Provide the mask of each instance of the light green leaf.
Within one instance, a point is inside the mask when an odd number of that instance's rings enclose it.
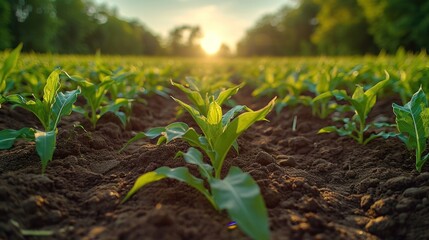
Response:
[[[45,86],[44,89],[43,101],[45,105],[49,108],[51,108],[54,103],[55,102],[57,93],[60,87],[60,80],[59,75],[62,71],[57,69],[58,70],[55,70],[50,74],[48,78]]]
[[[134,184],[131,190],[127,193],[126,197],[122,200],[122,204],[123,203],[126,201],[133,195],[141,188],[150,183],[158,181],[165,178],[166,177],[164,174],[160,174],[154,171],[150,172],[148,172],[140,176]]]
[[[323,133],[328,133],[337,132],[338,128],[337,130],[337,127],[333,126],[327,126],[329,127],[325,127],[323,128],[318,131],[318,134]]]
[[[37,131],[35,134],[36,150],[41,160],[42,164],[42,174],[44,173],[48,162],[52,160],[56,145],[56,130],[55,130],[47,132]]]
[[[0,149],[8,149],[12,147],[14,143],[17,139],[27,139],[34,140],[34,138],[35,130],[31,128],[23,128],[19,130],[7,129],[0,131]]]
[[[244,86],[244,83],[241,84],[227,89],[226,89],[219,93],[219,94],[215,101],[217,102],[217,104],[221,106],[224,102],[230,98],[231,96],[236,94],[240,88]]]
[[[219,104],[215,101],[214,101],[210,103],[209,108],[207,115],[207,122],[212,125],[217,125],[221,122],[222,118],[222,110]]]
[[[259,187],[249,174],[236,167],[231,167],[227,175],[223,180],[217,179],[211,179],[210,184],[214,199],[220,209],[226,209],[229,215],[245,233],[254,239],[263,240],[270,239],[268,215]]]

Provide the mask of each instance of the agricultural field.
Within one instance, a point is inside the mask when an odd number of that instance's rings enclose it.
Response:
[[[19,46],[15,51],[2,53],[0,61],[0,239],[429,239],[429,167],[424,164],[429,156],[426,150],[429,131],[429,60],[426,54],[410,55],[400,50],[395,56],[284,58],[217,59],[213,58],[148,58],[95,55],[91,56],[20,54]]]

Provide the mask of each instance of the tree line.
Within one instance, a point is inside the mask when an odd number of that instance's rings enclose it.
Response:
[[[91,0],[0,0],[0,50],[13,47],[23,42],[23,51],[48,52],[70,54],[92,54],[99,50],[104,54],[162,55],[199,56],[205,54],[198,43],[198,39],[202,37],[201,27],[185,25],[177,26],[171,31],[166,43],[162,44],[162,39],[137,20],[125,20],[118,17],[117,9],[111,8],[105,4],[97,4]]]
[[[267,56],[330,55],[376,54],[382,51],[393,54],[401,47],[408,51],[416,52],[429,48],[429,0],[414,0],[410,1],[396,0],[295,0],[292,4],[288,4],[277,11],[263,16],[247,32],[237,45],[237,56]],[[0,50],[14,47],[21,42],[25,45],[23,51],[47,52],[71,54],[92,54],[99,50],[104,54],[163,55],[188,56],[203,56],[204,52],[198,42],[204,34],[199,26],[186,25],[174,26],[166,39],[162,39],[142,23],[137,20],[124,20],[119,17],[116,9],[104,4],[97,4],[92,0],[0,0]],[[230,56],[230,50],[227,45],[222,45],[219,55]]]
[[[410,52],[418,52],[429,48],[429,1],[423,0],[414,0],[410,1],[394,0],[297,0],[294,6],[288,5],[274,13],[263,16],[252,28],[248,30],[245,36],[237,45],[237,54],[243,56],[273,55],[277,56],[314,55],[320,54],[333,55],[377,54],[381,51],[393,54],[401,47]]]

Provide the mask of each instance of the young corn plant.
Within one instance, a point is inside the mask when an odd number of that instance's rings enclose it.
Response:
[[[367,124],[366,121],[369,113],[372,109],[376,102],[376,98],[378,91],[384,87],[388,82],[388,78],[376,84],[372,87],[365,91],[362,86],[357,86],[352,96],[348,96],[345,90],[335,90],[321,94],[312,101],[316,102],[333,96],[338,100],[345,100],[350,104],[350,108],[355,112],[352,118],[342,118],[344,125],[340,129],[335,126],[330,126],[320,129],[318,133],[328,133],[335,132],[341,136],[349,136],[359,143],[364,145],[376,138],[379,137],[387,138],[396,135],[393,133],[388,133],[384,131],[372,134],[368,138],[364,139],[364,133],[368,131],[371,128],[391,127],[393,125],[386,123],[379,123],[381,122]]]
[[[0,131],[0,149],[7,149],[11,148],[17,139],[24,139],[36,142],[36,150],[41,160],[42,166],[42,173],[44,173],[48,162],[52,160],[53,154],[56,146],[57,126],[61,118],[62,117],[71,113],[74,102],[77,100],[77,96],[80,92],[80,89],[64,92],[59,92],[60,86],[60,82],[59,78],[60,70],[55,70],[50,75],[44,88],[44,92],[43,99],[34,98],[34,100],[30,100],[18,94],[7,95],[4,100],[14,105],[25,109],[33,113],[39,120],[43,127],[43,130],[39,130],[31,128],[23,128],[19,130],[8,129]]]
[[[415,150],[416,160],[416,169],[420,172],[423,165],[429,158],[429,154],[423,155],[426,149],[427,142],[429,135],[429,105],[424,91],[420,88],[412,97],[410,101],[403,106],[393,103],[392,105],[394,113],[396,116],[396,120],[397,128],[400,133],[398,136],[405,144],[409,150]]]
[[[130,143],[143,137],[154,138],[159,137],[157,144],[168,143],[175,139],[183,139],[191,145],[186,153],[178,152],[177,156],[183,156],[187,163],[196,165],[202,178],[192,175],[186,167],[173,168],[161,167],[151,172],[146,173],[139,177],[132,188],[125,197],[124,202],[128,199],[138,190],[147,184],[166,178],[172,178],[186,183],[201,192],[213,206],[217,210],[226,209],[229,215],[245,233],[255,239],[269,239],[269,228],[267,211],[259,187],[251,176],[237,167],[231,167],[226,176],[222,180],[221,175],[222,167],[227,154],[241,134],[257,121],[264,120],[266,115],[271,111],[275,103],[275,99],[257,112],[240,105],[234,107],[224,114],[220,105],[223,101],[236,93],[238,89],[234,87],[221,92],[216,98],[212,96],[208,98],[208,106],[193,107],[177,99],[172,98],[178,103],[191,115],[203,133],[200,135],[195,129],[182,122],[176,122],[164,127],[153,128],[144,133],[139,134],[128,142],[126,146]],[[208,156],[210,163],[204,162],[201,150]],[[185,89],[188,97],[195,98],[196,94]],[[204,178],[208,184],[208,189],[204,184]]]
[[[76,82],[79,87],[81,88],[82,94],[86,101],[86,103],[83,107],[79,106],[74,107],[73,111],[77,112],[85,116],[91,123],[93,128],[95,128],[98,121],[105,113],[112,112],[116,116],[117,116],[125,128],[127,121],[127,114],[122,111],[121,112],[121,108],[130,109],[130,104],[132,100],[124,98],[117,98],[113,101],[106,99],[106,94],[110,88],[116,82],[112,79],[108,78],[103,79],[100,83],[93,83],[79,77],[73,76],[69,77],[70,79]]]

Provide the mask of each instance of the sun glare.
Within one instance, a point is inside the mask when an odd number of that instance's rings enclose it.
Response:
[[[221,41],[218,35],[214,33],[206,33],[202,39],[201,40],[201,45],[203,49],[207,54],[212,55],[216,53],[219,49],[221,44]]]

